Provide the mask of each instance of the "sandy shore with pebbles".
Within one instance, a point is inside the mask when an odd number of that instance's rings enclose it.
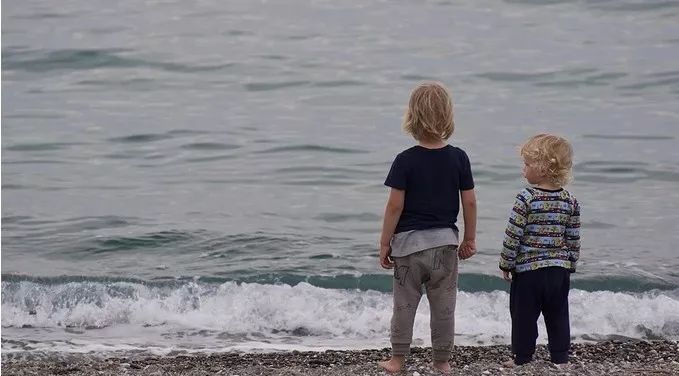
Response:
[[[376,350],[308,352],[241,353],[234,352],[192,356],[180,355],[159,357],[141,354],[109,357],[90,354],[48,355],[37,356],[26,354],[2,354],[2,375],[236,375],[240,376],[263,375],[321,375],[325,376],[354,375],[385,375],[376,365],[377,361],[388,357],[389,349]],[[457,346],[452,359],[455,375],[679,375],[679,343],[660,341],[647,342],[643,341],[625,342],[613,341],[594,344],[574,344],[571,353],[571,364],[565,368],[559,368],[546,361],[547,353],[544,346],[540,347],[533,363],[519,367],[507,368],[502,366],[502,362],[508,360],[510,354],[508,346]],[[402,375],[438,375],[429,367],[432,351],[428,348],[414,348]]]

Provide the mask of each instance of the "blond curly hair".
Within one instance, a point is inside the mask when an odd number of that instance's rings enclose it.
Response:
[[[403,125],[403,129],[410,134],[418,141],[430,141],[447,140],[452,134],[454,130],[453,105],[451,96],[443,84],[436,82],[426,82],[419,85],[412,91],[409,102],[408,108],[404,116]]]
[[[520,153],[526,164],[537,168],[540,173],[544,177],[551,183],[561,187],[567,185],[571,180],[571,175],[573,155],[573,151],[570,143],[564,138],[559,136],[548,134],[539,134],[532,137],[525,142],[520,149]]]

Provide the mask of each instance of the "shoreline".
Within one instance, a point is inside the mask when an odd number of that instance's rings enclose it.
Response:
[[[242,376],[265,375],[297,376],[308,375],[328,376],[353,375],[369,376],[386,374],[377,367],[376,362],[389,357],[390,349],[383,349],[311,352],[300,352],[246,353],[234,352],[196,355],[154,356],[147,354],[135,354],[108,356],[104,354],[50,354],[42,356],[33,356],[29,353],[2,355],[2,374],[7,375],[117,375],[234,375]],[[558,368],[547,361],[548,355],[545,346],[538,346],[536,360],[528,365],[512,368],[504,368],[501,363],[511,358],[508,345],[476,346],[456,346],[451,361],[456,375],[664,375],[679,375],[679,342],[663,341],[607,341],[593,344],[572,344],[571,362],[567,369]],[[413,348],[402,375],[440,375],[430,367],[431,348]]]

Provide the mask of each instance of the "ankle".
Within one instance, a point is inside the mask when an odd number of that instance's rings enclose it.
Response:
[[[405,362],[405,356],[403,355],[392,355],[391,360],[392,361],[400,364],[404,364]]]
[[[405,357],[399,355],[393,356],[387,361],[378,362],[379,366],[389,373],[396,373],[400,371],[404,367],[405,363]]]
[[[438,370],[444,374],[449,374],[451,370],[451,367],[449,361],[436,360],[434,361],[433,362],[433,368]]]

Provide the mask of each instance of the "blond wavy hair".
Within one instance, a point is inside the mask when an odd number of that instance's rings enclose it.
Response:
[[[570,143],[564,138],[559,136],[548,134],[539,134],[532,137],[523,144],[520,150],[520,153],[526,164],[537,168],[541,175],[551,183],[561,187],[567,185],[571,180],[571,175],[573,155],[573,151]]]
[[[430,141],[447,140],[453,133],[454,129],[453,108],[452,97],[444,85],[438,82],[426,82],[417,86],[411,93],[408,108],[404,116],[403,123],[403,129],[419,141]]]

